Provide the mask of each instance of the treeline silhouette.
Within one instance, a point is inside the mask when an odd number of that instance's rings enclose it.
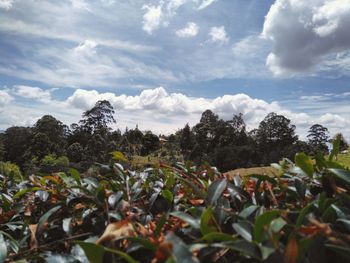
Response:
[[[122,151],[127,157],[155,155],[169,162],[185,160],[192,161],[196,164],[207,162],[216,167],[221,171],[227,171],[235,168],[268,165],[273,162],[279,161],[282,157],[293,158],[296,152],[304,152],[312,155],[317,153],[328,154],[328,144],[330,137],[327,128],[317,124],[311,126],[307,137],[309,141],[301,141],[295,133],[295,127],[287,117],[273,113],[268,114],[260,123],[256,129],[248,131],[242,114],[235,115],[229,120],[223,120],[210,110],[203,112],[199,122],[191,128],[188,124],[173,134],[167,135],[157,135],[149,131],[142,132],[137,127],[133,129],[126,129],[123,133],[119,130],[112,130],[111,125],[116,122],[114,109],[107,100],[97,102],[93,108],[84,112],[80,121],[67,126],[52,116],[46,115],[41,118],[31,127],[12,126],[0,134],[0,160],[17,164],[25,174],[40,172],[46,172],[63,171],[71,166],[83,171],[97,163],[109,163],[111,151]],[[348,146],[343,136],[338,134],[342,138],[340,148],[345,150]]]

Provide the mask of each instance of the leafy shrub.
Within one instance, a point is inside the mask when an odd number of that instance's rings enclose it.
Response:
[[[295,163],[285,159],[278,164],[272,164],[280,173],[274,176],[252,175],[242,178],[238,176],[230,177],[207,165],[199,167],[179,163],[174,166],[162,164],[140,171],[134,171],[129,167],[130,163],[119,153],[113,154],[113,158],[120,161],[80,174],[72,168],[68,172],[42,176],[35,175],[19,184],[10,182],[7,186],[1,186],[2,211],[0,217],[0,242],[0,256],[0,260],[14,261],[24,259],[28,261],[70,262],[275,262],[347,262],[350,258],[350,172],[333,160],[338,151],[335,147],[329,159],[319,156],[314,160],[302,153],[295,155]]]
[[[56,157],[55,155],[51,154],[47,155],[40,161],[40,172],[45,173],[61,172],[65,172],[68,170],[69,166],[69,159],[65,156]]]
[[[21,171],[20,170],[18,166],[12,163],[8,162],[0,162],[0,175],[7,177],[8,177],[14,180],[17,179],[21,179],[22,177]]]

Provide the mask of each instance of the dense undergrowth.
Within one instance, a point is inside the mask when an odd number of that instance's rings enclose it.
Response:
[[[33,175],[23,179],[20,173],[3,168],[0,185],[0,262],[44,262],[233,262],[345,262],[350,260],[350,171],[334,161],[337,151],[336,141],[332,154],[326,159],[320,155],[313,159],[302,153],[296,155],[294,163],[286,159],[273,166],[279,170],[279,176],[253,175],[242,178],[238,176],[228,177],[209,166],[193,167],[189,164],[178,164],[173,167],[164,164],[141,171],[133,171],[121,153],[114,153],[114,161],[109,165],[100,165],[81,175],[73,168],[69,172],[46,175]]]

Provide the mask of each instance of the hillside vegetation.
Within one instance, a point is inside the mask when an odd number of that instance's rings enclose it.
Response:
[[[215,168],[205,165],[195,167],[188,164],[178,163],[173,166],[160,163],[150,168],[134,171],[129,160],[120,152],[113,152],[113,159],[109,165],[95,165],[81,175],[75,168],[64,172],[38,175],[34,174],[24,178],[8,164],[2,171],[0,186],[0,262],[134,262],[180,262],[331,262],[346,262],[350,260],[350,171],[335,161],[338,152],[335,146],[330,156],[326,159],[320,154],[313,160],[303,153],[296,154],[294,163],[286,159],[272,165],[279,173],[268,175],[251,174],[244,177],[223,175]]]

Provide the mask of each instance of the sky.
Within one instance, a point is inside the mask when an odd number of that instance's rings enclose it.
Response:
[[[32,125],[43,115],[50,114],[68,125],[81,119],[82,112],[90,108],[99,100],[108,99],[116,110],[116,127],[121,129],[138,127],[142,130],[151,130],[157,133],[171,133],[187,124],[193,125],[198,122],[203,111],[209,108],[227,121],[235,114],[242,113],[249,129],[257,128],[260,121],[270,112],[282,114],[290,119],[297,127],[297,133],[304,139],[310,126],[316,123],[326,126],[332,135],[340,131],[350,141],[350,0],[137,0],[0,0],[0,131],[12,125]]]

